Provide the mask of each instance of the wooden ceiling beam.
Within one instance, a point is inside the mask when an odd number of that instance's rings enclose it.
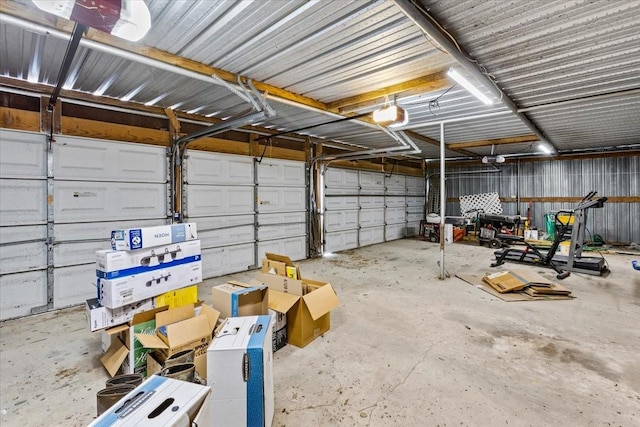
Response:
[[[379,101],[385,97],[409,91],[416,93],[433,92],[450,86],[451,83],[444,71],[420,77],[414,79],[389,86],[353,96],[334,101],[327,104],[327,108],[332,111],[345,112],[347,107],[352,107],[351,110],[356,106],[360,105],[365,106],[370,105],[369,102],[375,100]]]
[[[531,134],[532,135],[527,135],[495,139],[482,140],[466,142],[456,142],[447,144],[447,147],[454,150],[468,148],[482,147],[494,145],[501,145],[521,143],[540,141],[537,135]]]

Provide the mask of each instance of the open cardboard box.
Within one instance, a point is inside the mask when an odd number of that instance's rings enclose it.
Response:
[[[212,306],[220,312],[220,317],[224,318],[244,316],[263,315],[268,314],[268,289],[264,284],[252,285],[237,281],[229,281],[226,283],[212,287]]]
[[[288,256],[271,253],[266,252],[264,258],[262,261],[262,265],[261,272],[268,274],[274,274],[287,277],[294,279],[301,279],[301,274],[299,266],[295,265]]]
[[[154,350],[154,357],[161,363],[174,354],[184,350],[195,349],[194,360],[196,370],[201,377],[206,378],[206,351],[211,340],[213,331],[217,323],[220,313],[206,304],[202,304],[198,316],[195,312],[195,306],[189,305],[157,313],[155,333],[139,333],[135,336],[145,348]]]
[[[309,279],[296,280],[278,275],[258,273],[256,281],[266,284],[269,288],[269,308],[280,313],[287,313],[287,331],[288,343],[300,347],[304,347],[330,329],[330,311],[339,305],[339,299],[331,284]]]

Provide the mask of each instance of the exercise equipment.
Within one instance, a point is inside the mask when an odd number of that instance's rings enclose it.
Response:
[[[562,210],[555,213],[555,222],[560,225],[556,230],[556,235],[550,248],[543,253],[545,249],[537,248],[526,241],[520,236],[500,236],[505,241],[515,243],[523,243],[526,247],[525,249],[505,248],[495,252],[496,261],[490,265],[494,267],[502,264],[506,261],[523,263],[552,268],[558,273],[556,277],[561,280],[569,276],[570,271],[600,276],[608,273],[608,267],[603,257],[590,257],[582,256],[587,219],[587,210],[593,208],[602,208],[607,199],[606,197],[595,198],[597,192],[592,191],[583,198],[573,210]],[[561,242],[568,240],[569,235],[571,241],[568,255],[556,254]]]

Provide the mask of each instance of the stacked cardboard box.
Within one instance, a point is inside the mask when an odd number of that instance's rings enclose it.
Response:
[[[256,275],[257,281],[269,287],[269,308],[276,312],[286,316],[286,330],[287,342],[298,347],[303,347],[307,345],[330,329],[330,311],[339,305],[339,300],[331,284],[324,282],[303,278],[299,267],[292,263],[289,257],[282,255],[266,253],[262,263],[261,272]],[[283,333],[276,330],[275,334],[282,337]]]

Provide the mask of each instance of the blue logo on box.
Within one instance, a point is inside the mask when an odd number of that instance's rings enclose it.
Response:
[[[131,229],[129,232],[129,246],[131,250],[138,249],[142,248],[142,230],[140,229]]]

